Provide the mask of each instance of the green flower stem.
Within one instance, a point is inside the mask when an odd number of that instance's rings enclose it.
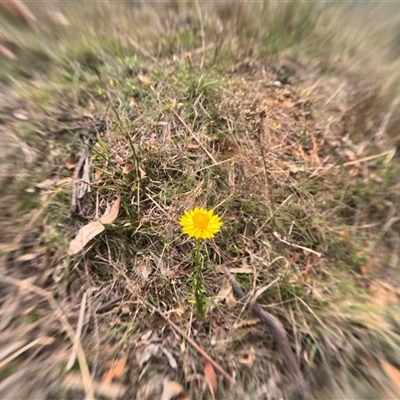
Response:
[[[202,267],[200,257],[200,240],[196,238],[195,257],[195,298],[197,310],[200,319],[203,319],[205,314],[204,305],[203,291],[202,272]]]

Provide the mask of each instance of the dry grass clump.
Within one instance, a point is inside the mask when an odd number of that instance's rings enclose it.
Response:
[[[48,43],[56,55],[46,80],[41,76],[14,85],[30,108],[29,123],[16,122],[26,142],[39,153],[28,165],[32,170],[22,188],[11,179],[3,188],[9,199],[31,200],[25,216],[22,202],[9,207],[5,236],[13,245],[4,247],[1,271],[1,349],[12,349],[0,354],[1,392],[15,397],[79,396],[83,393],[106,397],[157,398],[165,388],[165,378],[181,383],[190,398],[205,398],[218,389],[220,398],[297,398],[299,393],[270,330],[248,312],[253,301],[280,320],[287,331],[291,346],[314,397],[395,397],[396,389],[389,373],[399,365],[398,260],[398,161],[386,131],[391,111],[382,114],[387,99],[376,86],[367,86],[340,68],[330,76],[318,75],[314,63],[302,63],[288,56],[280,57],[281,49],[292,49],[295,55],[320,54],[320,64],[327,64],[335,49],[323,59],[318,45],[313,45],[313,33],[330,41],[311,5],[260,5],[258,18],[248,4],[204,6],[169,3],[160,7],[168,17],[156,18],[152,7],[135,12],[136,31],[133,35],[128,17],[114,20],[118,8],[108,4],[90,13],[91,18],[115,11],[108,24],[93,32],[91,19],[80,31],[78,16],[73,23],[84,43],[78,46],[69,29],[60,27],[68,52],[59,41]],[[184,211],[197,206],[215,209],[225,223],[221,232],[204,246],[203,269],[207,313],[204,322],[197,317],[193,301],[193,243],[182,235],[177,221]],[[76,255],[68,254],[68,245],[79,229],[107,212],[120,199],[118,215]],[[81,158],[86,164],[90,189],[71,207],[71,197],[77,188],[70,184]],[[214,374],[184,334],[199,344],[236,382],[231,386],[224,374]],[[227,267],[248,295],[243,301],[236,300],[221,269]],[[16,222],[22,213],[23,226],[12,229],[11,218]],[[274,18],[274,25],[261,25],[262,17]],[[155,33],[151,35],[145,25],[154,20]],[[41,371],[33,379],[31,364]],[[30,380],[29,386],[14,383]]]

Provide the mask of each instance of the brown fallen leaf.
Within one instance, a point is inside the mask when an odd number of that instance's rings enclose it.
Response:
[[[71,255],[77,254],[78,252],[82,250],[87,243],[99,234],[105,230],[104,224],[112,223],[117,217],[119,212],[120,200],[119,196],[112,206],[109,213],[103,216],[96,221],[91,222],[81,228],[78,232],[76,236],[70,243],[68,254]]]
[[[185,54],[185,58],[188,63],[191,66],[189,67],[193,67],[193,63],[191,53],[187,52]]]
[[[151,85],[152,83],[152,81],[150,77],[145,75],[139,74],[138,75],[138,79],[145,85]]]
[[[72,169],[77,165],[78,161],[76,157],[73,156],[69,158],[65,163],[65,167],[68,169]]]
[[[139,168],[140,179],[144,179],[146,176],[147,175],[145,171],[140,167]]]
[[[233,308],[236,304],[236,300],[233,294],[231,285],[230,284],[228,279],[224,278],[222,286],[216,297],[214,301],[217,304],[222,301],[225,300],[229,308]]]
[[[400,392],[400,370],[394,366],[390,363],[384,360],[381,360],[380,363],[382,368],[386,374],[392,381]]]
[[[362,275],[368,275],[373,274],[378,272],[382,269],[382,265],[381,260],[377,257],[371,257],[365,264],[360,267],[360,271]]]
[[[127,361],[127,357],[123,357],[113,366],[107,371],[104,374],[102,378],[102,382],[110,382],[117,378],[121,377],[125,369]]]
[[[102,224],[106,224],[111,223],[116,219],[119,213],[120,201],[120,196],[118,196],[111,208],[110,212],[107,214],[102,216],[99,220]]]
[[[202,361],[204,368],[205,379],[209,387],[212,398],[215,399],[215,397],[218,391],[218,384],[216,375],[213,367],[209,361],[203,357],[202,357],[201,361]]]
[[[76,254],[83,249],[85,245],[95,237],[105,230],[104,225],[99,221],[95,221],[89,223],[81,228],[78,232],[76,236],[70,243],[68,254],[72,255]]]
[[[168,378],[165,378],[163,382],[163,391],[161,396],[161,400],[170,400],[175,397],[183,393],[184,389],[182,385],[177,382],[169,380]]]
[[[132,164],[128,164],[123,167],[122,172],[123,174],[127,174],[131,172],[133,169],[134,171],[135,166]]]
[[[171,353],[163,346],[159,344],[151,343],[140,350],[138,350],[136,354],[136,358],[141,369],[146,362],[150,360],[151,357],[156,356],[162,353],[165,355],[168,360],[169,364],[173,369],[177,369],[178,367],[177,363],[175,359]]]
[[[22,255],[15,260],[16,261],[23,262],[30,261],[38,257],[39,254],[35,253],[28,253],[23,255]]]

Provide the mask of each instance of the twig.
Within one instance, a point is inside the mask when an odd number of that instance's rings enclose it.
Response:
[[[195,2],[196,9],[200,23],[200,28],[202,43],[202,56],[200,65],[200,69],[203,69],[205,57],[206,47],[205,42],[205,38],[204,23],[202,14],[200,6],[198,1]]]
[[[279,234],[277,232],[273,232],[273,235],[280,241],[292,247],[298,248],[314,254],[321,258],[322,254],[322,253],[317,252],[309,248],[299,245],[291,243],[281,238]]]
[[[373,155],[347,162],[342,165],[347,166],[355,165],[359,163],[369,161],[386,156],[393,154],[393,149],[387,151],[374,155]]]
[[[254,314],[269,327],[274,337],[283,356],[288,369],[291,374],[296,380],[300,388],[306,389],[306,384],[298,363],[293,352],[285,330],[281,323],[276,317],[265,311],[256,303],[252,303],[250,306]],[[235,297],[242,301],[246,296],[241,287],[226,267],[221,268],[229,279]]]
[[[106,312],[107,311],[114,307],[117,303],[118,304],[123,297],[121,296],[118,297],[107,302],[101,305],[97,308],[95,312],[98,313]]]
[[[261,136],[261,134],[260,129],[257,133],[257,137],[262,159],[263,164],[265,181],[266,195],[267,202],[269,207],[270,207],[271,197],[271,187],[269,179],[269,175],[266,160],[266,156],[263,142]],[[268,140],[267,134],[269,137],[269,130],[265,124],[262,130],[265,136],[266,136],[266,140]],[[260,114],[261,119],[263,114],[263,110]]]
[[[186,129],[189,132],[191,136],[197,143],[202,149],[207,156],[211,159],[214,164],[217,164],[217,162],[213,156],[205,147],[196,136],[194,133],[186,123],[174,109],[171,110],[181,123]]]
[[[73,366],[75,362],[76,358],[76,354],[77,344],[80,342],[83,325],[85,312],[86,308],[86,303],[87,293],[86,291],[83,295],[80,309],[78,321],[76,330],[74,338],[74,343],[70,357],[66,367],[66,371],[69,371]]]
[[[77,165],[76,165],[73,177],[73,184],[71,204],[71,212],[75,212],[77,205],[77,199],[82,198],[85,192],[83,190],[82,183],[79,177],[81,170],[85,163],[88,156],[88,147],[86,143],[82,150]]]
[[[51,337],[39,337],[39,338],[33,341],[17,351],[5,359],[1,362],[0,363],[0,369],[1,369],[5,366],[11,361],[31,348],[37,345],[43,346],[52,344],[55,340],[55,338]]]
[[[164,314],[162,311],[145,300],[142,299],[141,302],[147,307],[158,313],[165,321],[169,323],[171,327],[187,341],[191,346],[195,348],[197,352],[201,354],[206,360],[226,378],[230,383],[234,384],[235,382],[234,378],[230,376],[228,372],[227,372],[215,361],[211,357],[192,339]]]

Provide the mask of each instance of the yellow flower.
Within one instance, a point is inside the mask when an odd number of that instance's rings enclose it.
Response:
[[[206,239],[213,238],[216,233],[221,229],[222,223],[219,216],[213,214],[213,210],[207,210],[201,207],[197,207],[192,210],[184,212],[184,215],[180,218],[179,222],[182,227],[182,231],[189,236],[198,239]]]

